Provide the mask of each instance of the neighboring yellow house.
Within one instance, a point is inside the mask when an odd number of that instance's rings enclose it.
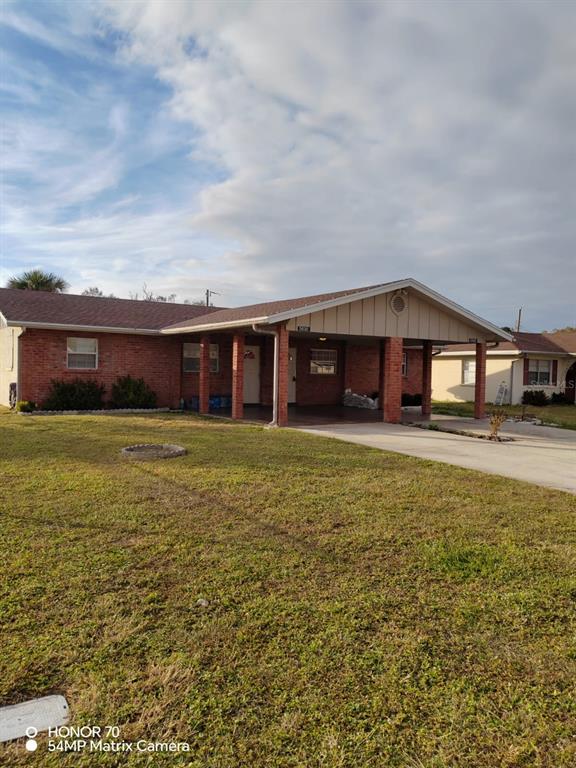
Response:
[[[525,390],[544,390],[549,397],[552,393],[564,393],[568,402],[575,403],[576,355],[576,331],[561,331],[553,333],[514,333],[514,342],[502,342],[488,347],[486,370],[486,403],[520,404]],[[432,374],[432,396],[434,400],[463,402],[474,400],[475,364],[475,344],[450,346],[436,353],[433,359]]]

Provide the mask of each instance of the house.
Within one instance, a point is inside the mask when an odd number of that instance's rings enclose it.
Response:
[[[367,287],[228,309],[0,289],[0,403],[8,404],[11,397],[43,404],[53,379],[91,378],[109,388],[120,374],[143,378],[155,392],[160,406],[196,405],[201,413],[208,413],[211,407],[230,403],[232,418],[243,418],[245,404],[272,407],[274,424],[287,425],[289,405],[317,407],[338,405],[346,389],[365,394],[378,393],[382,420],[393,423],[400,421],[402,393],[421,394],[423,415],[430,414],[432,354],[436,346],[472,343],[477,374],[474,392],[477,417],[484,415],[484,371],[487,345],[512,341],[508,333],[411,278]]]
[[[574,403],[576,391],[575,385],[576,373],[576,331],[560,331],[552,333],[514,333],[512,341],[498,342],[487,347],[486,376],[486,402],[500,402],[504,404],[521,404],[525,392],[531,390],[542,390],[549,396],[554,393],[562,393],[567,401]],[[432,379],[433,398],[437,400],[468,401],[474,399],[474,391],[476,368],[474,347],[468,344],[447,346],[434,356]]]

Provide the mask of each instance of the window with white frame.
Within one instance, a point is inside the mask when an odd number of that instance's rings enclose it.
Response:
[[[476,362],[477,361],[473,360],[466,359],[462,361],[462,384],[467,385],[471,385],[475,384],[476,374]]]
[[[404,352],[402,358],[402,376],[406,378],[408,371],[408,365],[407,354],[408,353]]]
[[[67,369],[82,369],[95,370],[98,366],[98,339],[90,338],[68,337],[67,342]]]
[[[528,385],[548,385],[551,383],[552,361],[548,360],[535,360],[529,359],[528,378]]]
[[[201,347],[200,343],[183,343],[183,372],[200,372],[200,359]],[[219,373],[219,344],[210,344],[210,373]]]
[[[333,349],[321,349],[311,349],[310,366],[310,374],[327,375],[334,375],[337,371],[337,350]]]

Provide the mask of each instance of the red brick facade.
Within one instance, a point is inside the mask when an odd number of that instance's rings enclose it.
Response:
[[[384,340],[384,374],[382,398],[383,421],[390,423],[398,423],[401,419],[402,373],[403,343],[402,338],[394,337],[389,337]]]
[[[486,388],[486,343],[480,342],[476,344],[476,368],[474,418],[479,419],[484,418],[485,412]]]
[[[182,371],[182,343],[201,341],[197,335],[157,336],[129,334],[74,332],[29,329],[21,336],[21,377],[19,398],[33,400],[40,404],[47,397],[51,379],[89,378],[105,385],[107,398],[118,376],[130,374],[135,377],[142,377],[156,394],[159,406],[177,408],[182,398],[188,406],[191,400],[200,396],[200,373]],[[341,341],[319,342],[313,339],[289,337],[288,332],[281,328],[281,346],[287,351],[281,372],[282,385],[288,392],[289,364],[287,349],[296,347],[296,404],[301,405],[334,405],[340,403],[345,387],[359,393],[371,395],[379,391],[380,343],[364,345]],[[240,418],[238,409],[242,404],[242,383],[238,374],[233,374],[233,334],[213,334],[205,338],[204,352],[209,370],[209,344],[218,344],[219,352],[218,370],[208,374],[202,389],[202,411],[208,412],[210,396],[236,396],[235,417]],[[66,341],[68,337],[94,338],[98,340],[98,370],[67,370]],[[260,347],[260,403],[272,405],[273,351],[273,338],[269,336],[246,336],[243,343]],[[422,392],[422,350],[404,349],[407,356],[407,375],[402,377],[402,391],[414,394]],[[310,372],[310,350],[321,347],[337,350],[337,372],[333,375],[318,375]],[[238,356],[236,364],[244,364]]]
[[[289,333],[284,324],[277,325],[279,350],[278,393],[278,426],[286,426],[288,422],[288,385],[289,363]]]
[[[432,381],[432,341],[424,341],[421,360],[422,370],[422,417],[428,417],[431,415]]]
[[[245,347],[243,334],[235,334],[233,339],[232,362],[232,419],[243,419],[244,385],[244,355]]]
[[[351,389],[354,393],[372,395],[379,392],[380,386],[379,380],[380,370],[380,343],[369,345],[356,345],[350,342],[346,345],[346,367],[344,379],[344,387]],[[422,349],[417,349],[404,348],[403,352],[406,356],[405,372],[402,377],[402,393],[411,395],[422,394]]]
[[[159,407],[178,407],[181,394],[181,340],[176,337],[160,337],[131,334],[97,333],[82,333],[28,328],[20,338],[20,386],[19,399],[31,400],[41,404],[48,395],[51,379],[70,380],[77,378],[93,379],[106,387],[105,399],[110,397],[111,387],[118,377],[129,374],[135,377],[142,377],[156,394]],[[92,338],[98,339],[98,368],[94,370],[76,370],[67,368],[67,337]]]

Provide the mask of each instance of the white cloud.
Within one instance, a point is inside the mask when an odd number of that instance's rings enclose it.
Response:
[[[511,3],[504,5],[437,3],[291,3],[287,2],[203,3],[109,3],[107,19],[129,34],[131,60],[149,63],[173,89],[172,112],[203,132],[195,145],[196,156],[216,157],[228,171],[228,180],[204,188],[194,226],[213,235],[236,238],[241,247],[228,257],[228,267],[259,283],[264,278],[276,294],[383,280],[411,273],[480,311],[489,303],[497,321],[509,321],[518,303],[531,304],[533,321],[543,320],[553,292],[558,313],[571,314],[572,288],[564,288],[546,266],[551,258],[574,281],[572,194],[575,116],[573,26],[575,9],[567,4]]]
[[[11,215],[20,236],[29,228],[30,254],[71,259],[77,274],[94,281],[99,274],[106,290],[127,285],[141,264],[158,291],[182,294],[201,285],[224,289],[227,303],[369,283],[412,275],[497,322],[511,323],[517,307],[524,304],[527,321],[536,327],[574,322],[573,289],[575,280],[573,194],[576,116],[573,34],[576,6],[565,3],[341,2],[336,3],[139,1],[118,0],[92,6],[95,17],[88,21],[76,12],[72,47],[87,28],[118,32],[127,41],[117,60],[128,69],[149,68],[173,94],[155,120],[143,126],[130,104],[119,101],[107,111],[110,139],[87,158],[81,151],[94,148],[92,140],[50,125],[27,126],[28,143],[11,145],[10,162],[25,171],[39,161],[47,170],[42,185],[42,231],[16,204]],[[189,125],[190,184],[170,210],[159,181],[158,200],[148,200],[150,214],[137,209],[143,199],[120,197],[66,223],[72,229],[59,230],[58,205],[93,200],[104,190],[112,191],[125,173],[133,142],[157,156],[182,140],[180,122]],[[193,177],[198,164],[217,163],[223,171],[217,179]],[[62,185],[45,163],[45,155],[61,156]],[[30,33],[48,41],[52,32],[32,27]]]

